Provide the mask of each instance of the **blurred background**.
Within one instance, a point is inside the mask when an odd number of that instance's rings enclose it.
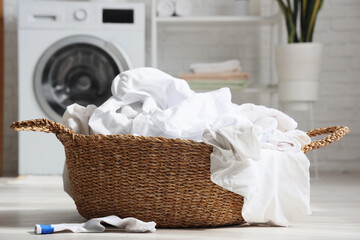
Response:
[[[87,11],[88,3],[105,4],[110,9],[112,4],[124,2],[144,4],[143,16],[136,15],[136,19],[143,19],[144,25],[137,26],[144,34],[143,42],[138,42],[139,46],[134,45],[139,38],[131,34],[133,30],[120,28],[101,28],[95,33],[98,38],[124,45],[122,49],[128,57],[122,65],[125,71],[127,59],[135,66],[153,66],[174,76],[192,74],[190,67],[193,63],[218,63],[235,59],[240,62],[241,70],[250,77],[227,82],[235,85],[232,89],[233,101],[239,104],[249,102],[282,109],[277,91],[279,83],[275,65],[274,54],[276,46],[287,42],[287,37],[285,23],[276,1],[264,0],[237,1],[233,0],[191,0],[191,6],[186,6],[175,16],[168,12],[165,4],[162,14],[159,14],[159,2],[147,0],[139,1],[113,1],[81,1],[76,9],[85,10],[76,12],[70,17],[75,19],[75,23],[95,19],[95,15]],[[303,109],[284,109],[284,111],[298,121],[299,127],[304,130],[335,125],[344,125],[350,127],[351,133],[343,139],[323,149],[317,150],[317,156],[308,155],[312,164],[311,171],[315,170],[314,159],[316,158],[319,172],[352,172],[360,171],[360,93],[360,24],[360,0],[325,0],[318,16],[314,32],[313,42],[322,43],[322,60],[316,99],[311,100],[311,107]],[[25,17],[30,5],[23,7],[23,24],[19,25],[19,0],[3,0],[3,64],[3,72],[2,95],[3,101],[2,120],[2,172],[3,176],[15,176],[33,172],[27,171],[26,166],[19,172],[19,158],[18,133],[8,128],[10,123],[18,120],[33,110],[32,105],[22,105],[18,98],[27,90],[34,92],[31,77],[19,78],[19,61],[22,69],[26,68],[33,77],[36,63],[44,52],[45,44],[50,46],[60,39],[84,29],[79,25],[63,25],[57,28],[65,36],[48,37],[57,31],[45,22],[41,31],[32,29],[31,23]],[[53,21],[53,9],[42,2],[44,9],[36,13],[41,21]],[[36,153],[47,146],[38,142],[31,146]],[[142,57],[131,51],[135,47],[144,52]],[[215,83],[202,89],[198,85],[199,91],[217,87]],[[29,50],[20,55],[18,45]],[[57,173],[63,170],[57,166]],[[86,88],[86,79],[85,82],[81,86]],[[17,26],[21,26],[23,30],[19,30]],[[35,54],[39,56],[35,61]],[[27,31],[33,31],[32,35]],[[35,106],[40,109],[44,107]]]

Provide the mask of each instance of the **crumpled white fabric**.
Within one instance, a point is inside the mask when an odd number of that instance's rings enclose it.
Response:
[[[250,192],[245,199],[242,211],[243,218],[249,223],[264,223],[272,225],[285,226],[289,226],[291,222],[303,216],[311,215],[310,200],[310,191],[309,160],[302,151],[295,152],[277,151],[262,148],[261,151],[262,158],[258,161],[253,161],[249,158],[249,167],[242,172],[242,179],[253,179],[247,181],[251,184],[253,192]]]
[[[138,68],[120,73],[113,81],[111,90],[113,95],[97,109],[92,104],[85,108],[75,104],[68,107],[61,122],[76,132],[83,134],[129,134],[147,136],[159,136],[177,138],[190,139],[201,141],[202,132],[206,129],[212,130],[227,126],[239,125],[244,121],[249,121],[254,124],[262,127],[264,133],[271,134],[273,130],[286,131],[296,129],[297,123],[290,117],[278,110],[252,104],[235,105],[231,101],[231,94],[228,88],[202,93],[196,93],[190,89],[186,81],[175,78],[157,69],[151,68]],[[297,138],[295,133],[291,138]]]
[[[141,233],[150,232],[156,232],[156,227],[155,229],[156,223],[154,222],[144,222],[135,218],[130,218],[132,217],[122,219],[117,216],[112,215],[107,217],[95,218],[91,219],[84,223],[66,223],[60,224],[42,225],[38,225],[40,224],[35,225],[35,234],[46,234],[54,232],[58,232],[66,230],[69,230],[75,233],[104,232],[105,230],[105,226],[101,224],[104,223],[109,224],[120,229],[124,229],[127,232]]]
[[[248,119],[253,123],[262,127],[263,131],[268,131],[273,129],[277,129],[283,132],[296,129],[297,127],[297,122],[289,116],[282,112],[276,109],[254,104],[247,103],[239,106],[242,116]]]
[[[151,122],[150,115],[156,110],[163,110],[173,106],[194,95],[195,94],[184,80],[176,79],[169,75],[159,70],[152,68],[139,68],[123,72],[114,78],[112,85],[112,96],[104,103],[94,111],[89,121],[89,126],[95,134],[131,134],[138,130],[137,126],[141,128],[140,134],[144,133],[144,136],[156,135],[159,131]],[[135,126],[133,129],[133,122]]]
[[[263,132],[262,141],[265,144],[261,145],[265,148],[282,151],[291,151],[296,152],[300,150],[304,145],[310,143],[311,141],[310,137],[304,132],[299,130],[291,130],[284,132],[279,131],[281,130],[275,129],[271,129],[273,130],[265,131]]]
[[[75,103],[67,107],[67,108],[62,118],[62,124],[63,124],[73,130],[75,133],[87,135],[92,134],[92,131],[90,130],[88,122],[90,117],[96,108],[96,106],[94,105],[89,105],[86,107],[84,107],[80,105]],[[72,198],[72,194],[70,186],[70,181],[69,179],[67,166],[65,161],[64,165],[63,174],[63,183],[64,191],[70,195]]]
[[[279,151],[271,149],[267,149],[266,143],[262,143],[262,134],[261,127],[255,125],[251,127],[247,126],[234,126],[222,128],[215,131],[208,130],[204,131],[203,138],[204,142],[213,146],[213,151],[211,155],[211,180],[216,184],[228,190],[241,195],[244,197],[244,204],[242,210],[242,215],[245,221],[249,223],[263,223],[281,226],[288,226],[291,221],[301,216],[311,214],[310,205],[309,162],[305,154],[298,149],[297,151]]]
[[[218,90],[202,93],[194,93],[189,87],[186,81],[175,78],[159,70],[152,68],[140,68],[128,71],[122,73],[113,80],[112,89],[113,96],[93,112],[89,120],[89,124],[91,131],[95,134],[129,134],[147,136],[161,136],[171,138],[175,138],[192,139],[200,142],[202,133],[205,129],[215,129],[225,126],[236,125],[243,121],[249,121],[239,114],[239,107],[231,102],[231,94],[229,88],[223,88]]]
[[[87,135],[92,134],[88,124],[90,116],[91,116],[94,111],[97,107],[96,106],[91,104],[86,107],[84,107],[80,105],[75,103],[67,107],[66,111],[65,112],[62,117],[62,123],[77,133]]]
[[[241,115],[248,119],[255,125],[261,127],[262,131],[262,136],[263,148],[265,148],[282,151],[293,151],[295,152],[300,150],[302,146],[311,142],[310,137],[303,131],[297,129],[297,122],[289,116],[279,110],[249,103],[239,105],[239,110]]]

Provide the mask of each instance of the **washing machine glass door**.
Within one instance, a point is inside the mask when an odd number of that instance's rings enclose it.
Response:
[[[92,104],[99,106],[111,96],[111,86],[113,78],[122,71],[129,69],[129,62],[127,57],[123,51],[119,48],[110,43],[94,37],[88,36],[75,36],[61,40],[51,46],[41,57],[37,65],[34,76],[34,86],[36,96],[41,107],[50,118],[56,121],[61,121],[61,117],[65,111],[67,106],[76,103],[85,106]]]

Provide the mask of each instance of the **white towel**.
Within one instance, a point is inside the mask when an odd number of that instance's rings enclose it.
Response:
[[[265,223],[273,225],[288,226],[291,221],[301,216],[310,214],[309,162],[304,153],[300,151],[293,151],[285,152],[262,148],[261,137],[261,128],[258,126],[249,126],[243,125],[223,128],[216,131],[212,131],[206,130],[203,135],[204,142],[214,146],[213,151],[210,157],[211,161],[211,180],[216,184],[228,190],[241,195],[244,197],[244,204],[242,210],[242,215],[245,221],[249,223]]]
[[[194,63],[190,65],[190,70],[195,73],[225,73],[232,72],[241,71],[240,61],[235,59],[236,60],[229,60],[221,62],[211,63]]]
[[[192,8],[192,4],[190,0],[175,0],[175,14],[178,16],[189,16],[191,14]]]
[[[69,230],[75,233],[90,232],[104,232],[106,227],[101,224],[106,223],[118,228],[123,229],[127,232],[141,233],[148,232],[155,232],[156,230],[155,225],[156,227],[156,222],[144,222],[135,218],[126,218],[122,219],[116,216],[110,216],[99,218],[95,218],[91,219],[84,223],[65,223],[61,224],[41,225],[39,224],[35,225],[35,234],[47,234],[55,232],[61,232],[59,231]]]
[[[168,17],[172,16],[175,12],[175,0],[158,0],[157,3],[157,12],[158,16],[163,17]]]

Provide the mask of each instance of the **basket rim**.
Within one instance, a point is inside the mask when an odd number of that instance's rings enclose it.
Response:
[[[62,138],[65,136],[69,137],[73,140],[88,139],[98,140],[105,139],[121,139],[126,140],[130,139],[135,140],[144,140],[154,142],[159,142],[180,143],[192,145],[198,145],[207,146],[212,149],[212,146],[203,142],[198,142],[192,139],[170,138],[158,136],[159,137],[147,136],[139,136],[128,134],[114,134],[110,135],[100,134],[95,134],[89,135],[76,133],[69,128],[61,124],[51,120],[45,119],[32,119],[34,120],[21,121],[13,122],[10,127],[14,130],[19,131],[23,130],[26,131],[40,131],[50,133],[50,132],[55,133],[58,138]],[[350,132],[349,128],[345,126],[330,126],[332,127],[319,128],[308,131],[307,134],[310,138],[319,135],[330,134],[321,140],[317,140],[310,143],[302,147],[301,150],[305,153],[316,149],[321,148],[335,141],[338,141]]]
[[[143,140],[147,140],[155,142],[165,142],[163,141],[172,142],[179,142],[191,144],[202,145],[209,145],[203,142],[199,142],[192,139],[185,139],[177,138],[165,137],[157,136],[159,137],[149,136],[138,135],[126,134],[113,134],[109,135],[103,134],[90,134],[92,135],[83,134],[73,133],[74,138],[85,139],[93,139],[95,140],[100,139],[98,140],[103,139],[105,138],[110,140],[111,139],[122,139],[127,140],[125,139]]]

